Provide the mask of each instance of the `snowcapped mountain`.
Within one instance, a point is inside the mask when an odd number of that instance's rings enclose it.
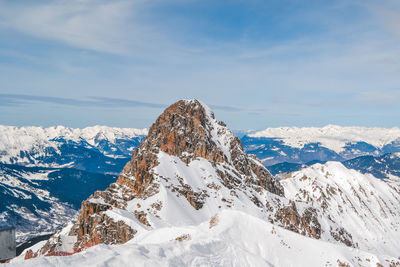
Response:
[[[264,131],[256,132],[250,135],[250,137],[258,137],[281,138],[288,146],[301,148],[310,143],[319,143],[323,146],[339,153],[343,152],[348,143],[364,142],[378,148],[382,148],[397,141],[400,142],[400,128],[396,127],[390,129],[382,128],[352,127],[342,127],[334,125],[329,125],[321,128],[313,127],[302,127],[304,128],[292,127],[268,128]]]
[[[69,220],[76,215],[82,201],[95,191],[104,189],[118,178],[114,175],[88,172],[70,168],[54,168],[32,167],[4,164],[0,163],[0,204],[0,227],[16,227],[16,235],[17,243],[22,243],[33,237],[56,232]]]
[[[73,264],[80,260],[89,263],[86,256],[96,257],[92,264],[115,265],[126,262],[128,257],[138,259],[139,263],[146,258],[154,261],[155,266],[164,259],[171,264],[196,265],[260,265],[271,264],[282,266],[303,264],[330,265],[361,264],[374,266],[378,263],[388,267],[390,263],[399,264],[400,239],[399,234],[400,202],[399,179],[379,180],[370,175],[347,169],[339,163],[318,164],[291,174],[281,181],[274,178],[256,158],[245,153],[240,141],[222,122],[216,121],[212,112],[207,106],[196,100],[177,102],[165,110],[151,127],[146,138],[135,151],[132,160],[128,162],[118,180],[103,191],[97,191],[83,203],[78,217],[44,244],[25,252],[20,258],[40,257],[23,264]],[[44,259],[44,255],[67,255],[76,254],[71,257]],[[305,255],[314,256],[306,260]]]
[[[280,181],[285,193],[286,198],[293,201],[300,201],[311,205],[319,211],[318,221],[321,225],[321,229],[325,230],[321,239],[328,240],[332,237],[350,245],[377,254],[399,256],[400,246],[400,177],[394,177],[390,179],[380,180],[369,174],[363,174],[357,171],[348,169],[342,164],[338,162],[328,162],[324,164],[316,164],[288,175]],[[332,222],[340,226],[339,231],[333,229]]]
[[[267,167],[281,162],[298,163],[306,163],[310,161],[343,161],[365,155],[380,156],[389,153],[400,152],[400,128],[396,127],[390,129],[380,128],[352,127],[342,127],[333,125],[329,125],[323,128],[309,127],[300,128],[292,127],[268,128],[263,131],[253,133],[243,137],[242,141],[247,152],[256,155]]]
[[[147,133],[147,130],[113,128],[100,126],[90,127],[83,129],[76,129],[59,126],[49,128],[0,126],[0,200],[2,204],[0,208],[0,227],[16,227],[17,233],[17,242],[21,243],[32,237],[44,234],[53,233],[60,229],[64,223],[76,215],[82,201],[96,190],[104,190],[110,183],[114,182],[124,166],[130,159],[132,153]]]
[[[147,129],[121,128],[115,128],[100,126],[77,129],[60,126],[47,128],[37,127],[22,127],[0,126],[0,163],[39,167],[65,167],[85,170],[90,172],[119,174],[123,167],[129,160],[133,152],[147,134]],[[344,162],[361,156],[370,155],[376,157],[380,157],[387,153],[395,153],[400,150],[399,140],[400,136],[398,128],[386,129],[381,128],[343,127],[330,125],[322,128],[309,127],[305,128],[290,127],[270,128],[260,132],[241,131],[240,135],[245,151],[256,156],[275,173],[299,169],[299,165],[295,168],[293,163],[310,165],[310,163],[330,161],[339,161]],[[361,162],[353,165],[355,169],[363,170]]]
[[[148,136],[140,145],[116,182],[105,191],[97,192],[82,204],[82,209],[76,223],[63,231],[77,240],[65,251],[57,251],[60,246],[60,236],[53,237],[39,253],[49,255],[67,252],[77,251],[99,243],[124,243],[144,231],[167,225],[184,225],[198,223],[208,219],[224,207],[235,207],[261,216],[261,209],[266,209],[262,200],[269,196],[266,192],[282,194],[281,187],[256,159],[245,154],[238,138],[229,131],[223,123],[216,121],[211,111],[204,105],[197,101],[180,101],[167,109],[150,128]]]
[[[70,204],[60,201],[55,197],[49,194],[49,191],[41,186],[45,182],[49,182],[48,175],[53,171],[45,169],[34,169],[11,165],[0,164],[0,217],[1,227],[16,227],[16,238],[18,243],[24,242],[34,236],[53,233],[61,227],[69,219],[76,214],[76,210]]]
[[[94,172],[110,172],[118,174],[136,148],[147,134],[148,129],[117,128],[102,126],[89,127],[82,129],[71,128],[60,126],[46,128],[40,127],[17,127],[0,125],[0,163],[31,166],[54,167],[67,166]],[[329,125],[323,128],[309,127],[300,128],[294,127],[268,128],[263,131],[257,132],[245,131],[235,132],[240,138],[247,153],[255,154],[267,167],[281,162],[297,163],[306,163],[312,161],[343,161],[366,155],[379,156],[389,153],[400,152],[400,128],[395,127],[390,129],[381,128],[347,127]],[[114,159],[110,161],[110,157]]]
[[[400,153],[394,153],[392,154],[386,154],[382,156],[376,157],[368,156],[364,156],[349,160],[343,163],[347,167],[353,169],[359,170],[363,173],[369,173],[373,175],[378,178],[389,178],[393,176],[400,177]]]
[[[112,167],[114,162],[108,163],[109,158],[129,158],[132,153],[136,148],[147,133],[147,129],[119,128],[100,126],[89,127],[82,129],[71,128],[60,126],[46,128],[40,127],[22,127],[4,126],[0,125],[0,163],[13,164],[30,166],[53,167],[63,167],[67,166],[94,172],[110,172],[119,173],[121,169]],[[92,166],[88,164],[91,160]],[[123,166],[127,161],[123,161]]]
[[[368,173],[374,175],[374,177],[381,179],[388,178],[395,176],[400,177],[400,153],[394,153],[392,154],[385,154],[381,156],[362,156],[349,160],[343,161],[342,164],[348,168],[352,169],[357,170],[363,173]],[[281,175],[300,170],[308,166],[310,166],[316,163],[325,163],[318,161],[312,161],[302,164],[296,163],[292,163],[284,162],[273,165],[267,167],[270,172],[274,175]]]

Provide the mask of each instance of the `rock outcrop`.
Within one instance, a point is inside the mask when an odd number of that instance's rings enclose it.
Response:
[[[300,207],[299,203],[310,206],[315,210],[311,216],[304,217],[308,208],[301,209],[306,224],[314,226],[319,224],[321,238],[328,241],[340,243],[350,247],[354,247],[380,254],[399,255],[400,247],[400,180],[396,177],[385,180],[378,179],[368,174],[364,174],[347,168],[339,162],[330,162],[323,164],[316,164],[288,175],[281,183],[285,189],[285,197]],[[287,225],[296,226],[304,220],[295,215],[296,219],[285,221]],[[295,208],[282,210],[289,214],[296,214]],[[308,231],[313,231],[313,226]]]
[[[68,255],[100,243],[109,244],[122,244],[144,232],[158,227],[188,225],[209,221],[211,227],[216,224],[219,212],[224,209],[240,210],[268,221],[292,231],[313,238],[358,247],[350,228],[342,226],[343,220],[334,213],[333,206],[338,203],[336,197],[342,197],[341,205],[353,210],[354,197],[361,196],[352,192],[354,196],[342,194],[340,187],[330,183],[316,181],[305,175],[296,174],[280,181],[276,180],[256,158],[245,153],[239,139],[221,122],[215,120],[214,115],[207,106],[196,100],[177,102],[165,110],[151,127],[146,138],[137,149],[116,182],[103,191],[97,191],[83,203],[77,220],[52,237],[39,252],[32,252],[26,257],[33,257],[37,255]],[[181,241],[190,239],[186,236],[178,239]],[[390,211],[382,207],[382,214]],[[328,174],[320,179],[330,179]],[[338,206],[338,210],[345,209]],[[346,216],[345,212],[339,215]],[[392,217],[397,215],[396,211]]]
[[[151,127],[146,138],[135,152],[130,162],[126,165],[122,174],[117,181],[118,184],[124,185],[132,189],[132,193],[137,196],[148,193],[147,190],[152,181],[153,177],[150,170],[158,164],[157,159],[157,155],[159,151],[163,151],[169,155],[178,157],[187,164],[199,157],[209,160],[213,164],[225,162],[232,164],[240,175],[247,177],[252,177],[252,173],[256,175],[258,180],[255,182],[271,192],[282,195],[283,193],[282,188],[264,167],[254,162],[255,158],[250,158],[244,151],[240,140],[229,131],[224,123],[215,120],[214,115],[207,107],[197,100],[189,101],[182,100],[172,105],[165,110]],[[220,174],[228,177],[228,174]],[[130,178],[135,176],[135,180]]]
[[[275,214],[275,218],[276,222],[282,226],[287,229],[316,239],[320,239],[321,235],[321,226],[318,220],[318,216],[317,211],[313,208],[308,208],[302,213],[304,214],[299,214],[295,202],[291,201],[289,206],[286,206],[278,210]]]
[[[71,251],[76,252],[99,243],[112,244],[124,243],[135,236],[137,229],[130,224],[123,220],[118,220],[111,215],[113,210],[126,211],[144,228],[153,226],[148,214],[160,218],[164,204],[162,201],[151,203],[151,207],[144,210],[140,203],[160,193],[160,178],[169,182],[166,188],[191,205],[194,210],[201,210],[210,197],[210,190],[216,191],[224,186],[229,193],[229,197],[237,195],[238,187],[259,192],[265,191],[282,196],[283,190],[279,182],[275,180],[260,162],[254,157],[249,156],[244,152],[241,142],[222,122],[216,121],[212,112],[207,106],[196,100],[186,101],[182,100],[167,108],[150,128],[146,138],[135,151],[130,162],[126,166],[116,182],[104,191],[95,192],[88,200],[84,201],[76,223],[68,231],[68,236],[77,236],[77,242],[75,242]],[[215,170],[213,179],[220,181],[219,185],[210,182],[201,191],[186,182],[185,177],[164,177],[156,172],[156,167],[160,165],[159,158],[162,153],[181,161],[187,166],[199,159],[207,161]],[[59,238],[55,236],[51,238],[39,254],[54,255],[61,247]],[[217,207],[232,207],[234,201],[225,199]],[[255,196],[249,196],[252,202],[261,208],[265,205]],[[132,201],[137,202],[133,208]]]

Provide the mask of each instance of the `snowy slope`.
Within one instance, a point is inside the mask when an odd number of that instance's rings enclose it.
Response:
[[[74,265],[79,261],[84,264],[111,265],[130,264],[134,258],[138,265],[185,265],[288,266],[328,266],[348,263],[353,266],[376,266],[377,261],[386,267],[399,256],[400,246],[400,194],[398,178],[383,180],[348,169],[339,163],[317,164],[292,174],[279,181],[271,176],[262,164],[253,156],[246,154],[238,138],[221,122],[217,121],[209,108],[197,100],[177,102],[165,110],[151,127],[146,138],[135,151],[116,182],[103,191],[97,191],[83,203],[78,218],[56,234],[41,248],[26,254],[30,257],[40,257],[24,264]],[[42,256],[66,255],[75,254],[64,258]],[[105,246],[110,244],[124,244],[119,246]]]
[[[334,234],[330,233],[330,229],[333,222],[342,228],[341,239],[346,238],[356,247],[378,254],[388,254],[398,257],[400,250],[400,178],[396,177],[380,180],[369,174],[363,174],[357,171],[348,169],[339,162],[329,162],[325,164],[316,164],[288,175],[281,183],[284,188],[286,198],[295,201],[302,201],[316,207],[319,211],[319,222],[324,230],[321,239],[333,241]]]
[[[253,133],[248,136],[253,137],[260,137],[277,138],[282,139],[284,143],[292,147],[302,148],[305,144],[314,143],[319,143],[323,146],[338,153],[342,152],[345,146],[349,143],[364,142],[378,148],[383,148],[384,146],[400,140],[400,128],[396,127],[390,128],[378,128],[356,127],[344,127],[333,125],[329,125],[321,128],[313,127],[304,127],[300,128],[296,127],[290,127],[268,128],[266,130]]]
[[[147,133],[147,129],[126,129],[97,126],[80,129],[69,128],[61,126],[47,128],[39,127],[16,127],[0,125],[0,200],[2,204],[0,208],[0,227],[17,227],[17,243],[23,242],[32,237],[46,233],[53,233],[61,228],[65,222],[71,219],[80,207],[81,202],[96,190],[103,190],[111,183],[115,181],[117,176],[130,159],[132,153]]]
[[[167,225],[172,226],[177,226],[197,224],[210,218],[220,210],[226,208],[241,210],[254,215],[267,219],[266,214],[262,212],[262,208],[256,206],[252,198],[256,197],[262,201],[270,196],[265,192],[259,192],[250,185],[246,186],[242,179],[237,180],[238,184],[233,187],[227,187],[219,176],[218,171],[229,171],[233,174],[236,170],[227,164],[219,164],[215,166],[207,160],[199,158],[187,164],[182,161],[179,157],[171,156],[161,151],[158,156],[159,165],[153,169],[155,175],[154,182],[157,186],[157,193],[147,198],[135,198],[127,203],[126,210],[132,214],[136,212],[141,213],[148,214],[147,221],[150,224],[149,229]],[[107,211],[106,214],[117,221],[123,219],[127,224],[137,228],[137,219],[133,216],[126,218],[120,217],[121,211],[118,207]],[[193,192],[197,197],[196,201],[201,204],[201,208],[195,209],[179,191],[185,190],[185,188]],[[144,227],[140,227],[136,230],[140,231]]]
[[[32,237],[45,233],[53,233],[61,228],[65,222],[72,218],[80,207],[81,202],[96,190],[104,190],[110,183],[114,182],[133,152],[147,133],[147,129],[126,129],[97,126],[80,129],[69,128],[61,126],[47,128],[39,127],[17,127],[0,125],[0,200],[2,204],[0,208],[0,227],[17,227],[17,242],[23,242]]]
[[[377,263],[387,266],[391,263],[400,264],[398,259],[383,255],[376,255],[360,250],[332,244],[308,238],[276,226],[245,213],[236,211],[223,210],[214,216],[212,221],[208,220],[195,225],[176,227],[164,227],[154,230],[146,231],[124,245],[99,245],[91,248],[81,253],[65,257],[43,257],[25,261],[21,259],[14,259],[12,263],[4,266],[278,266],[337,266],[341,263],[350,266],[377,266]]]
[[[228,208],[241,210],[268,220],[266,200],[277,195],[271,192],[280,192],[278,184],[258,160],[245,154],[238,138],[222,123],[217,121],[208,107],[198,101],[180,101],[164,112],[150,128],[148,136],[141,144],[117,181],[104,191],[96,193],[84,202],[77,222],[71,228],[62,230],[67,234],[54,236],[39,254],[49,255],[80,250],[97,243],[123,243],[144,231],[166,226],[181,226],[197,224],[208,219],[221,209]],[[75,237],[76,241],[68,251],[61,251],[57,248],[64,246],[62,240],[65,235]]]
[[[14,165],[0,164],[0,227],[16,227],[17,243],[22,243],[33,237],[45,234],[53,233],[62,228],[66,221],[70,221],[80,207],[80,203],[96,190],[105,189],[108,185],[116,180],[116,176],[103,174],[89,173],[81,170],[60,168],[51,168],[29,167]]]

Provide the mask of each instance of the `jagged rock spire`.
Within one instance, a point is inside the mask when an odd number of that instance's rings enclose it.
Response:
[[[226,126],[223,122],[215,120],[214,113],[204,104],[198,100],[181,100],[167,108],[158,118],[155,123],[151,126],[147,137],[138,148],[133,155],[132,159],[126,166],[117,183],[128,186],[133,189],[135,193],[142,194],[150,183],[152,178],[149,170],[157,165],[156,154],[161,151],[173,156],[177,156],[183,161],[187,163],[199,157],[207,159],[214,164],[224,162],[234,165],[239,173],[245,176],[252,176],[253,173],[257,176],[259,184],[264,186],[269,191],[278,194],[282,193],[281,187],[274,180],[267,170],[250,159],[244,151],[240,141]]]
[[[265,204],[260,202],[256,195],[266,191],[279,195],[283,195],[283,189],[257,159],[246,154],[239,139],[227,128],[225,124],[216,120],[212,111],[204,104],[197,100],[181,100],[167,108],[150,128],[147,137],[136,150],[117,181],[104,191],[98,191],[83,203],[77,222],[68,230],[70,236],[76,236],[76,241],[70,251],[74,252],[95,244],[102,243],[110,244],[117,243],[123,243],[132,238],[141,227],[152,227],[149,213],[159,219],[169,220],[168,200],[165,196],[165,191],[169,191],[176,199],[171,201],[180,201],[183,206],[187,205],[196,211],[201,211],[204,205],[208,205],[204,214],[217,211],[224,206],[230,208],[236,202],[240,203],[240,208],[246,208],[238,194],[241,194],[258,209],[263,208]],[[42,254],[52,255],[57,254],[57,246],[63,242],[54,237],[42,250]],[[130,220],[128,224],[123,220],[118,220],[111,215],[116,209],[119,214],[131,214],[141,225],[133,227]],[[192,185],[188,181],[194,177],[186,177],[180,173],[182,167],[178,161],[186,165],[197,179]],[[200,166],[188,166],[196,160],[202,160]],[[161,158],[169,157],[170,161],[161,166]],[[165,169],[173,171],[169,174],[160,174]],[[215,195],[215,200],[211,200],[211,194]],[[142,205],[145,199],[148,206]],[[208,176],[199,174],[206,172]]]

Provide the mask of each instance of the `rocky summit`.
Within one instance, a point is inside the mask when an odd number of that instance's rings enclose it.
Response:
[[[283,190],[281,186],[255,157],[246,154],[239,139],[223,123],[215,120],[213,112],[198,100],[182,100],[172,105],[163,112],[149,130],[147,137],[137,149],[116,182],[104,191],[97,191],[88,200],[84,201],[76,223],[63,231],[77,240],[72,247],[66,248],[62,243],[62,237],[58,233],[41,249],[40,254],[49,255],[62,255],[76,252],[99,243],[111,244],[124,243],[134,237],[140,230],[157,226],[162,221],[169,224],[179,223],[175,218],[174,213],[183,213],[180,217],[186,217],[184,213],[191,212],[184,221],[188,219],[202,220],[206,216],[212,216],[221,208],[234,206],[235,202],[242,202],[238,195],[240,190],[254,206],[264,206],[256,195],[267,191],[279,195],[283,195]],[[222,187],[227,195],[219,193]],[[244,209],[248,205],[241,203]],[[177,206],[171,205],[178,202]]]
[[[42,255],[70,255],[98,244],[122,244],[141,237],[150,231],[170,227],[184,227],[198,225],[209,220],[211,229],[218,219],[218,215],[224,210],[236,210],[258,218],[263,221],[305,236],[355,248],[360,248],[376,253],[394,256],[398,244],[396,240],[387,241],[391,248],[380,245],[372,229],[367,228],[377,226],[368,215],[357,211],[357,203],[366,203],[361,195],[350,190],[344,180],[353,178],[345,175],[330,176],[329,168],[343,169],[336,166],[320,167],[318,174],[309,173],[289,175],[283,180],[278,180],[271,175],[260,161],[244,152],[241,142],[222,122],[216,120],[212,111],[204,104],[197,100],[182,100],[170,106],[162,113],[151,127],[146,138],[135,151],[116,182],[103,191],[98,191],[83,202],[78,218],[49,239],[47,243],[36,251],[28,251],[25,255],[26,259]],[[397,198],[399,193],[392,184],[378,180],[371,182],[371,178],[366,178],[361,174],[350,173],[359,180],[350,184],[356,191],[358,183],[369,194],[383,195],[388,192]],[[382,221],[386,224],[393,224],[387,228],[394,233],[399,227],[395,220],[400,215],[396,205],[389,204],[392,196],[375,199],[376,206],[380,206],[389,219]],[[349,220],[344,223],[344,219],[349,214],[357,218],[357,223],[364,226],[368,234],[364,240],[359,227],[354,227]],[[176,237],[178,241],[190,240],[190,234]],[[366,245],[365,240],[375,240]],[[331,179],[328,184],[324,179]]]

